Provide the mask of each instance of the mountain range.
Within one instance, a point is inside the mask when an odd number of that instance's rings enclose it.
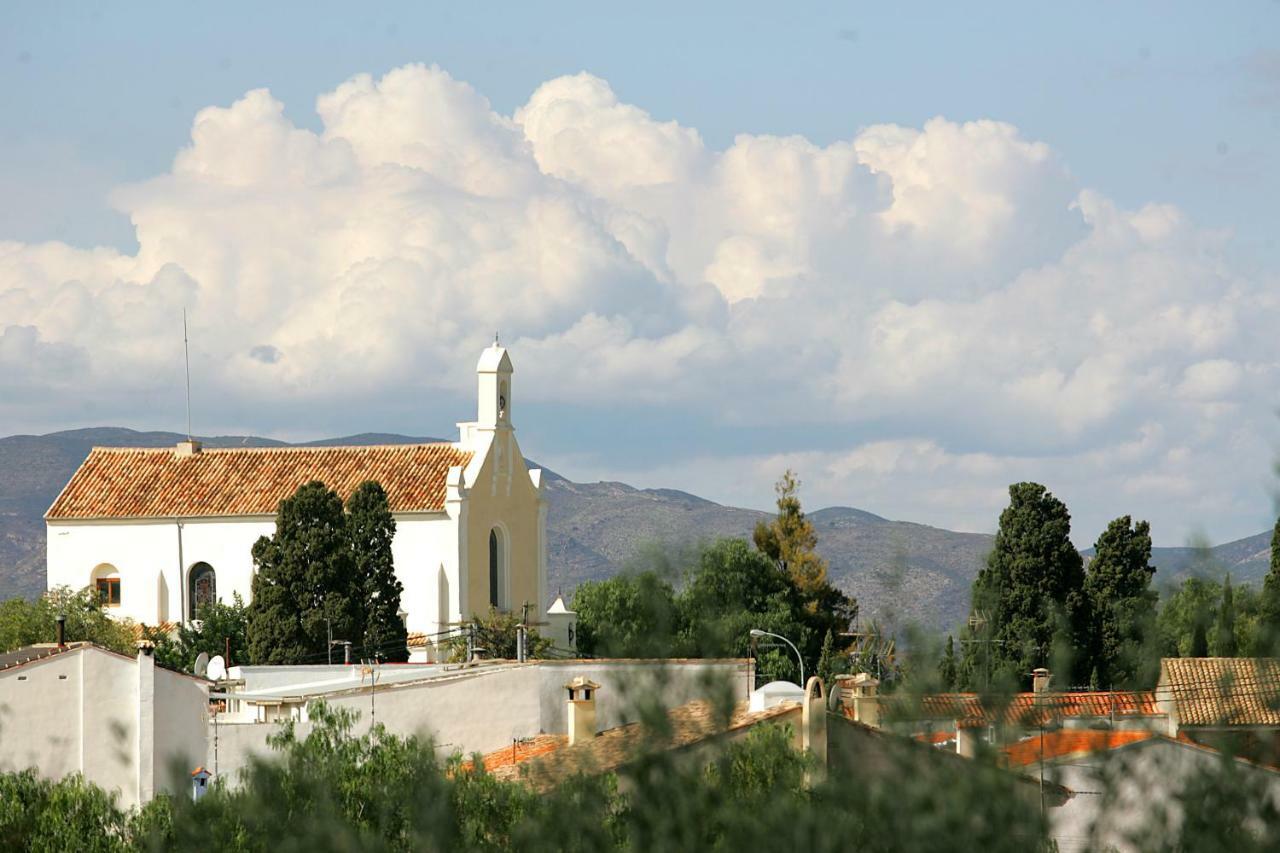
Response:
[[[578,483],[547,470],[549,586],[568,595],[581,581],[609,577],[627,568],[664,562],[678,571],[693,546],[722,536],[749,537],[757,521],[770,517],[768,513],[722,505],[682,491],[670,489],[638,489],[619,482]],[[891,520],[851,507],[828,507],[808,513],[818,534],[820,552],[829,560],[831,580],[858,599],[863,617],[892,625],[916,624],[931,630],[951,631],[967,616],[970,586],[994,540],[991,535],[956,532],[917,523]],[[92,446],[171,446],[185,435],[104,427],[0,438],[0,599],[37,596],[45,587],[43,514]],[[1237,582],[1257,582],[1269,566],[1270,531],[1212,548],[1157,548],[1152,555],[1160,584],[1176,582],[1193,573],[1217,578],[1228,571]],[[308,445],[411,443],[441,439],[370,433],[312,442]],[[288,443],[246,435],[204,438],[205,446],[282,446]]]

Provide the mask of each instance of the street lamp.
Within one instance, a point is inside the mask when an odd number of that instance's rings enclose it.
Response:
[[[781,635],[765,631],[757,628],[752,628],[749,633],[752,638],[769,637],[779,639],[786,643],[795,651],[799,663],[800,679],[800,686],[803,688],[805,684],[804,679],[804,669],[803,660],[799,651],[795,644]]]

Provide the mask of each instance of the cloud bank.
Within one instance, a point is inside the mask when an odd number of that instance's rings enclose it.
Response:
[[[281,402],[322,410],[351,398],[393,401],[437,392],[466,393],[475,353],[497,329],[518,355],[522,400],[585,407],[649,405],[712,419],[726,430],[786,428],[786,443],[738,457],[696,446],[672,469],[610,470],[607,437],[577,458],[582,468],[762,504],[781,464],[799,466],[812,502],[850,502],[882,513],[975,529],[991,528],[1010,480],[1038,478],[1066,497],[1093,536],[1107,516],[1131,511],[1183,532],[1193,522],[1230,536],[1251,532],[1266,514],[1277,357],[1277,277],[1234,266],[1227,236],[1200,229],[1171,204],[1126,209],[1076,180],[1050,147],[1001,122],[932,120],[917,128],[880,124],[824,147],[802,138],[740,134],[727,150],[710,150],[694,128],[654,118],[588,73],[546,81],[511,117],[496,113],[482,94],[436,67],[412,65],[376,78],[359,74],[316,100],[320,132],[296,126],[266,89],[200,112],[169,173],[117,190],[112,199],[137,228],[138,253],[0,241],[0,419],[21,425],[134,419],[169,388],[182,352],[174,321],[187,308],[210,390],[233,411],[258,414],[218,426],[257,432],[298,427],[272,419]]]

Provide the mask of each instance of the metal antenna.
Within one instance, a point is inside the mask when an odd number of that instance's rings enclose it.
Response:
[[[189,349],[186,311],[184,307],[183,313],[184,349],[184,357],[186,377],[186,398],[187,430],[188,440],[192,441],[191,406],[190,373],[189,360]]]
[[[499,341],[499,335],[497,331],[495,331],[494,340],[493,346],[496,347],[500,346]]]

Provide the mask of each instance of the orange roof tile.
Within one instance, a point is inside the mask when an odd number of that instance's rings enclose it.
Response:
[[[640,754],[656,735],[640,723],[630,723],[604,731],[585,743],[567,746],[567,738],[549,739],[538,744],[540,751],[537,760],[529,765],[532,772],[523,778],[537,789],[547,789],[566,778],[580,772],[603,773],[617,769]],[[713,705],[705,700],[696,700],[673,709],[667,715],[671,737],[657,742],[668,748],[681,748],[729,731],[739,730],[801,711],[799,702],[784,702],[762,711],[750,711],[746,703],[740,703],[733,711],[727,723],[717,714]],[[490,768],[485,756],[486,766],[495,777],[503,779],[518,779],[527,760],[522,758]]]
[[[1280,658],[1169,658],[1162,661],[1161,691],[1166,690],[1176,709],[1179,725],[1201,726],[1232,725],[1280,726]]]
[[[563,735],[549,735],[543,734],[521,741],[514,741],[510,747],[504,747],[481,756],[481,764],[485,770],[491,773],[500,768],[513,766],[550,753],[567,745],[567,737]],[[464,762],[463,767],[468,769],[472,766],[471,762]]]
[[[170,448],[94,448],[45,516],[47,520],[275,515],[279,502],[310,480],[320,480],[346,498],[364,481],[374,479],[385,488],[392,512],[440,511],[444,506],[448,468],[468,464],[473,454],[446,443],[391,446],[254,448],[209,449],[183,457]]]
[[[1154,733],[1147,731],[1125,731],[1079,729],[1075,730],[1060,730],[1036,735],[1001,748],[1006,761],[1009,765],[1024,766],[1067,756],[1105,751],[1154,737]]]
[[[999,717],[1003,723],[1011,725],[1034,725],[1046,720],[1065,717],[1116,717],[1157,716],[1161,714],[1153,691],[1089,691],[1060,693],[1053,692],[1040,696],[1033,693],[1016,693],[1003,705],[996,698],[984,703],[983,698],[973,693],[935,694],[922,697],[915,701],[910,697],[895,701],[893,707],[903,716],[957,720],[964,726],[985,725]]]

